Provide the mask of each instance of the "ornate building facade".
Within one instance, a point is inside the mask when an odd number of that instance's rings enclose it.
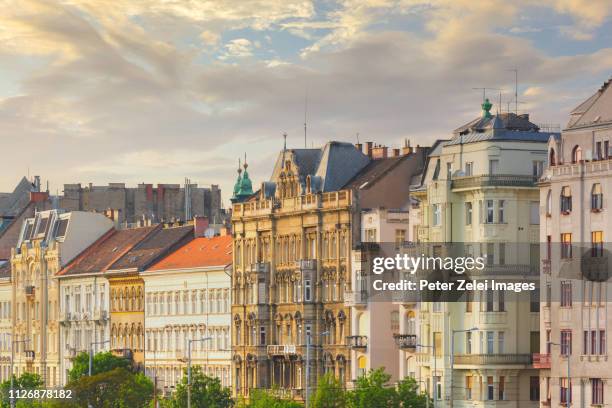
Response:
[[[549,166],[540,182],[541,220],[540,239],[543,244],[541,276],[542,306],[540,352],[535,356],[534,363],[540,369],[541,383],[539,398],[541,407],[565,405],[568,399],[572,406],[608,406],[612,397],[612,386],[610,376],[612,365],[608,352],[609,334],[608,328],[612,327],[612,314],[610,308],[610,236],[612,229],[610,206],[612,198],[612,83],[608,80],[602,87],[570,113],[570,119],[560,138],[550,138],[548,145]],[[568,366],[572,370],[568,379]]]
[[[234,235],[232,297],[233,337],[232,341],[234,394],[248,395],[250,389],[279,387],[299,399],[304,398],[307,383],[314,387],[319,376],[331,371],[344,383],[348,380],[350,319],[349,310],[344,303],[344,292],[350,285],[350,251],[354,234],[351,227],[353,208],[352,191],[341,188],[369,163],[369,158],[351,144],[331,142],[320,149],[285,149],[279,155],[270,181],[264,182],[256,195],[233,205],[232,222]],[[310,362],[307,362],[307,341],[311,341]],[[310,363],[310,378],[306,378],[306,366]]]
[[[72,368],[72,362],[77,353],[93,351],[98,352],[110,349],[110,291],[108,279],[105,274],[108,267],[116,261],[157,228],[155,226],[131,229],[119,230],[113,229],[100,238],[61,270],[57,275],[60,293],[59,308],[61,369],[61,378],[62,384],[66,384],[68,371]]]
[[[144,280],[139,274],[144,270],[177,247],[187,242],[193,238],[193,226],[163,227],[159,225],[155,230],[116,261],[106,270],[110,291],[110,336],[111,350],[133,360],[137,367],[142,369],[145,358],[145,295]]]
[[[112,228],[112,221],[100,214],[80,212],[63,213],[56,210],[38,212],[35,217],[26,219],[23,224],[17,248],[13,249],[11,258],[12,274],[12,311],[13,339],[15,343],[15,373],[18,375],[26,371],[34,372],[40,375],[46,387],[52,387],[60,384],[60,360],[61,356],[59,334],[59,286],[53,276],[82,251]]]

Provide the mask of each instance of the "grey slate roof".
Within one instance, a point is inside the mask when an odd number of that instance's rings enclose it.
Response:
[[[20,212],[30,201],[30,192],[34,190],[32,183],[23,177],[14,189],[12,193],[5,193],[0,196],[0,216],[14,216]]]
[[[571,113],[569,122],[566,129],[581,128],[591,126],[597,126],[608,123],[612,123],[612,78],[604,83],[602,87],[598,91],[577,107]]]
[[[491,129],[486,131],[477,133],[470,133],[463,135],[456,135],[451,140],[444,144],[446,146],[471,143],[490,140],[507,141],[520,141],[543,142],[547,142],[550,136],[554,136],[560,134],[555,132],[521,131],[515,131],[503,129]]]

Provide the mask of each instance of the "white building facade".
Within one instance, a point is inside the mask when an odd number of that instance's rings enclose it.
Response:
[[[146,372],[157,384],[158,389],[170,394],[182,377],[188,364],[190,339],[191,343],[191,366],[200,366],[205,374],[218,378],[223,386],[231,387],[231,308],[230,287],[231,265],[231,235],[208,238],[197,238],[178,249],[142,273],[145,289],[145,362]]]

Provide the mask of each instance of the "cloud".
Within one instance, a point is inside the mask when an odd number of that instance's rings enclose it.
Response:
[[[564,37],[577,41],[588,41],[593,39],[593,33],[576,26],[569,26],[565,25],[558,28],[560,34]]]
[[[253,49],[253,43],[249,40],[245,38],[240,38],[238,39],[234,39],[225,44],[225,50],[224,54],[220,56],[220,59],[241,58],[249,57],[253,55],[252,51]]]

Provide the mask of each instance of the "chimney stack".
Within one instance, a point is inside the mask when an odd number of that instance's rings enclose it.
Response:
[[[374,159],[386,159],[388,155],[388,147],[379,145],[372,150],[372,156],[370,156]]]
[[[393,151],[393,157],[399,157],[400,155],[400,149],[398,148],[394,148]]]
[[[366,155],[371,158],[372,158],[372,154],[373,142],[366,142]]]
[[[413,152],[413,150],[410,145],[410,140],[406,138],[404,141],[404,145],[402,148],[402,155],[407,155]]]
[[[360,143],[356,143],[355,146],[358,151],[359,149],[359,152],[362,152],[362,147],[364,146]]]
[[[209,222],[208,217],[202,216],[195,216],[194,219],[194,235],[196,238],[205,236],[206,229],[207,230],[209,226]]]

